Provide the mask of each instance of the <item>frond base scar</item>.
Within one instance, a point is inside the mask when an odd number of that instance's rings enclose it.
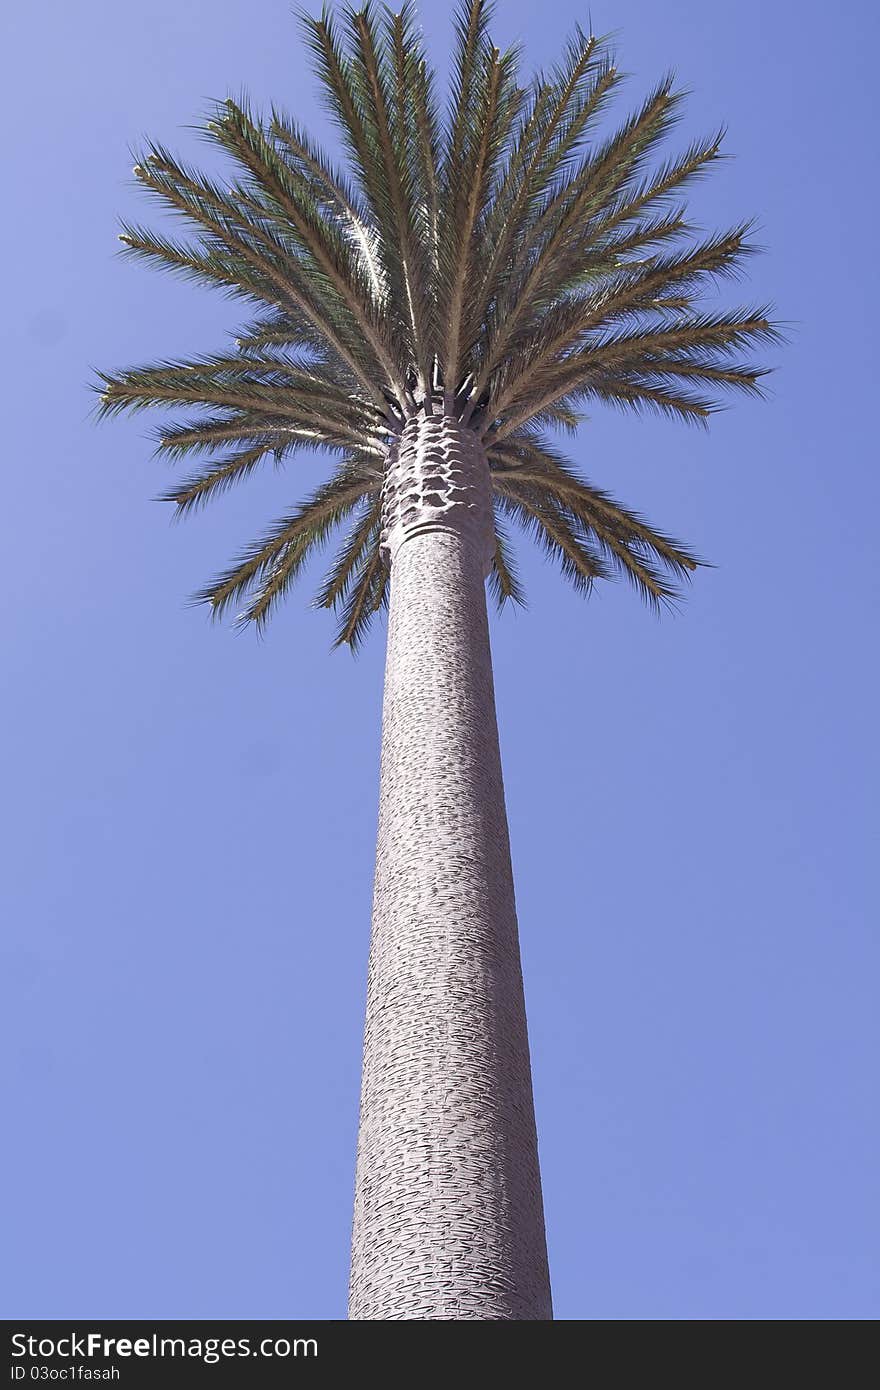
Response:
[[[495,550],[490,474],[486,452],[477,434],[451,415],[429,416],[413,415],[390,448],[382,494],[381,554],[389,567],[402,544],[414,535],[429,531],[450,531],[469,539],[478,553],[486,576],[490,570]]]

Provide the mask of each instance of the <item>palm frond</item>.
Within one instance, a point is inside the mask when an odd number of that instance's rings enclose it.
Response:
[[[381,485],[393,441],[415,415],[443,412],[474,432],[487,451],[495,495],[496,551],[488,583],[498,604],[523,602],[506,522],[522,523],[583,593],[598,579],[624,574],[651,604],[664,606],[697,562],[689,552],[579,475],[556,449],[551,435],[578,431],[592,402],[703,424],[735,394],[761,396],[766,369],[756,351],[780,341],[767,307],[706,307],[705,296],[725,294],[724,281],[742,274],[754,249],[748,223],[702,237],[688,217],[687,190],[721,160],[721,130],[669,154],[666,139],[681,117],[683,96],[668,75],[624,119],[603,125],[622,78],[608,40],[576,28],[557,66],[523,81],[517,50],[502,51],[492,41],[490,0],[457,0],[448,102],[443,106],[413,0],[394,9],[372,0],[356,0],[300,19],[325,103],[341,136],[344,159],[332,157],[280,106],[261,117],[244,99],[218,103],[202,132],[231,172],[208,176],[151,142],[134,169],[141,186],[187,226],[183,237],[124,223],[122,253],[245,302],[247,317],[229,350],[98,375],[99,418],[156,409],[175,416],[158,428],[158,453],[168,460],[199,459],[196,470],[161,494],[187,516],[252,475],[268,459],[283,462],[315,449],[335,459],[330,482],[243,552],[200,596],[217,614],[243,600],[242,621],[262,627],[313,552],[347,518],[351,526],[318,592],[317,604],[340,611],[339,640],[357,645],[388,596],[388,573],[378,549]]]
[[[343,469],[300,507],[277,523],[262,537],[250,545],[229,568],[194,596],[193,602],[210,604],[214,618],[220,618],[233,602],[250,595],[245,607],[238,617],[240,625],[254,624],[262,627],[305,563],[309,555],[363,498],[377,486],[356,467]]]
[[[373,154],[372,175],[384,246],[394,251],[393,279],[401,286],[406,337],[422,395],[428,388],[430,369],[429,337],[431,276],[425,239],[418,222],[411,126],[407,120],[411,94],[412,68],[420,57],[420,42],[414,26],[412,7],[407,5],[396,15],[387,15],[384,33],[376,20],[370,4],[351,16],[354,58],[352,70],[364,117],[365,131]]]
[[[281,461],[286,448],[277,449],[268,444],[258,444],[213,464],[207,469],[190,477],[160,495],[158,500],[175,503],[177,509],[176,516],[183,516],[194,512],[251,475],[269,453],[273,454],[277,463]]]
[[[488,580],[489,589],[500,612],[508,602],[524,607],[526,603],[525,594],[518,576],[508,535],[501,518],[501,508],[497,502],[494,505],[495,550]]]
[[[512,475],[496,473],[492,479],[500,508],[515,518],[543,547],[548,556],[558,563],[563,574],[581,594],[589,595],[596,580],[609,577],[609,571],[595,547],[578,535],[566,510],[546,489],[521,480]]]
[[[560,278],[567,281],[578,267],[584,251],[583,223],[586,217],[599,209],[640,167],[648,151],[660,141],[671,123],[679,99],[673,92],[668,78],[650,95],[639,112],[591,158],[587,158],[556,193],[552,194],[518,249],[508,278],[507,288],[490,319],[486,356],[480,379],[487,381],[503,360],[508,345],[521,325],[546,306],[549,285]]]
[[[189,172],[165,150],[155,144],[134,170],[143,185],[161,197],[166,204],[203,228],[208,235],[208,245],[217,246],[233,256],[245,275],[254,283],[266,285],[264,297],[279,307],[290,305],[294,311],[305,315],[333,353],[351,370],[367,394],[378,400],[381,393],[376,384],[374,360],[364,354],[362,342],[352,333],[350,317],[341,313],[338,301],[319,275],[309,274],[296,255],[296,242],[280,235],[232,191],[226,194],[204,177]]]
[[[478,230],[488,203],[494,176],[522,99],[515,83],[516,54],[487,46],[480,53],[469,48],[481,5],[474,0],[459,63],[462,70],[474,70],[474,77],[466,104],[459,103],[444,178],[439,252],[441,269],[440,312],[445,329],[442,362],[448,400],[456,390],[461,376],[462,357],[469,352],[478,335],[482,317],[476,302],[468,308],[467,292],[472,272],[481,260]]]
[[[591,342],[587,335],[625,315],[652,310],[659,295],[689,291],[706,278],[734,275],[751,249],[746,239],[746,226],[683,251],[651,258],[645,270],[618,266],[610,281],[595,290],[545,310],[539,329],[533,332],[522,347],[518,363],[492,402],[491,410],[499,414],[507,410],[518,394],[525,394],[544,369],[557,363],[564,377],[575,382],[577,365],[593,363],[593,354],[599,352],[603,341]],[[668,334],[681,330],[678,322]]]
[[[289,160],[294,170],[311,181],[311,191],[316,204],[325,208],[331,216],[337,218],[361,258],[375,302],[380,303],[386,298],[387,288],[376,252],[376,237],[370,223],[369,213],[360,203],[356,192],[350,187],[342,174],[332,168],[322,153],[290,116],[273,109],[270,130],[282,155]]]
[[[334,646],[348,644],[354,653],[358,650],[376,613],[388,603],[389,571],[381,559],[378,547],[374,547],[365,557],[352,582],[348,597],[344,604]]]
[[[752,391],[765,369],[740,364],[735,370],[729,366],[728,354],[756,342],[777,342],[779,336],[764,307],[710,315],[677,315],[672,324],[654,323],[631,332],[595,331],[600,322],[614,325],[614,309],[594,321],[592,338],[586,337],[586,345],[542,367],[538,363],[531,375],[526,372],[515,387],[507,388],[508,410],[487,437],[502,439],[562,400],[570,406],[591,396],[601,400],[619,388],[622,398],[643,385],[647,394],[658,391],[658,400],[669,390],[651,384],[652,366],[687,359],[731,373],[726,385]],[[704,400],[706,414],[718,408],[718,399],[710,397]],[[697,372],[680,374],[696,378]]]
[[[222,446],[235,445],[245,447],[262,443],[281,446],[288,443],[293,447],[302,446],[306,439],[312,441],[312,432],[294,430],[275,420],[249,415],[243,412],[231,412],[225,415],[193,419],[163,426],[156,436],[158,452],[170,459],[178,459],[193,454],[204,454]]]
[[[370,552],[379,546],[382,504],[380,494],[365,499],[362,515],[355,525],[339,553],[333,566],[326,576],[315,599],[315,606],[325,608],[336,608],[344,601],[354,576]]]
[[[576,534],[586,536],[595,543],[614,570],[625,576],[652,607],[672,604],[679,592],[673,581],[688,580],[700,562],[685,546],[653,527],[636,513],[626,508],[607,493],[577,475],[550,442],[538,435],[525,434],[499,446],[494,452],[493,482],[497,489],[525,487],[544,494],[562,508]]]
[[[349,333],[360,337],[365,360],[372,356],[376,373],[384,375],[391,388],[400,387],[400,373],[380,305],[374,298],[374,289],[361,261],[342,232],[338,219],[327,218],[314,198],[309,182],[281,158],[271,141],[243,108],[228,99],[209,128],[222,146],[235,156],[252,176],[257,201],[247,200],[250,212],[277,225],[280,235],[293,239],[301,255],[307,257],[327,285],[324,295],[326,303],[338,302],[350,324]]]
[[[339,448],[354,447],[379,453],[388,428],[383,434],[376,413],[371,414],[357,401],[337,390],[331,381],[283,362],[259,364],[249,360],[222,362],[208,360],[192,363],[170,362],[153,367],[132,369],[117,376],[99,374],[100,415],[114,415],[124,410],[135,412],[156,407],[188,406],[221,407],[274,420],[277,425],[318,431],[324,443]]]

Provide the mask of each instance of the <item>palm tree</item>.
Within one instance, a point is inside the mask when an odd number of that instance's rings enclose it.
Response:
[[[197,412],[162,430],[158,451],[171,460],[197,454],[210,461],[164,495],[187,515],[271,461],[285,464],[299,450],[326,449],[337,461],[330,479],[250,546],[197,596],[218,616],[240,604],[239,622],[262,628],[312,555],[341,524],[347,531],[315,601],[340,613],[337,642],[357,647],[378,609],[389,608],[382,741],[380,811],[355,1201],[350,1316],[356,1319],[548,1319],[552,1316],[518,938],[495,713],[484,581],[499,605],[523,602],[506,527],[518,521],[585,596],[597,580],[623,574],[654,608],[669,604],[698,563],[691,553],[576,472],[557,446],[590,400],[704,422],[724,391],[759,392],[762,373],[743,353],[774,334],[763,308],[700,310],[703,289],[739,268],[749,251],[746,226],[700,239],[687,222],[681,192],[719,158],[718,134],[657,165],[655,154],[680,113],[681,97],[667,77],[613,133],[596,132],[620,76],[605,42],[576,31],[557,69],[520,87],[516,51],[500,52],[489,39],[487,0],[462,0],[456,16],[451,94],[444,113],[411,3],[397,13],[374,6],[302,20],[325,98],[341,132],[349,167],[342,173],[291,118],[276,108],[262,120],[231,99],[215,108],[205,132],[235,162],[234,182],[213,181],[151,144],[133,172],[195,231],[187,242],[129,225],[121,235],[127,251],[258,306],[230,351],[101,376],[102,413],[181,405]]]

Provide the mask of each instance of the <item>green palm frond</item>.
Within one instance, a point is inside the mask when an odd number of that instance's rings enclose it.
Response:
[[[313,551],[324,543],[328,535],[369,494],[378,490],[379,480],[367,474],[362,467],[351,465],[342,469],[294,512],[277,523],[268,533],[248,547],[232,566],[194,596],[193,602],[209,604],[215,617],[221,617],[233,602],[246,598],[246,608],[237,616],[240,623],[252,622],[262,627]]]
[[[544,206],[525,224],[494,313],[488,317],[489,340],[480,382],[490,381],[524,327],[534,327],[547,307],[558,299],[560,285],[563,289],[579,271],[590,242],[583,226],[640,166],[648,150],[662,139],[677,101],[668,82],[663,83],[644,104],[642,110],[593,156],[588,155],[557,192],[547,188]]]
[[[203,132],[229,166],[226,176],[207,176],[152,142],[134,168],[141,186],[187,225],[184,238],[125,223],[122,253],[244,301],[248,317],[226,351],[98,375],[99,417],[153,409],[180,413],[159,427],[158,453],[169,460],[200,458],[200,468],[161,494],[182,516],[194,512],[248,478],[269,459],[289,465],[304,451],[326,451],[336,470],[326,485],[254,543],[198,597],[219,614],[241,601],[240,621],[263,625],[313,553],[346,518],[352,523],[315,600],[339,613],[339,640],[357,646],[388,597],[388,573],[379,551],[380,489],[389,449],[409,418],[419,412],[453,414],[484,441],[495,493],[496,550],[488,583],[499,605],[524,601],[506,523],[512,518],[534,536],[581,591],[616,573],[629,579],[650,605],[666,605],[697,562],[689,552],[577,474],[555,448],[553,435],[577,432],[592,401],[703,424],[733,394],[760,395],[765,368],[752,353],[779,340],[767,307],[704,309],[704,297],[743,272],[753,251],[748,224],[700,237],[688,219],[685,194],[723,158],[721,131],[668,154],[666,140],[683,115],[683,96],[666,76],[622,122],[606,123],[622,79],[608,41],[576,29],[556,67],[523,83],[517,50],[502,51],[492,42],[489,0],[457,0],[449,98],[444,110],[412,0],[396,11],[370,1],[300,18],[325,102],[341,136],[343,161],[331,158],[281,106],[262,118],[240,100],[216,104]]]
[[[232,412],[227,415],[196,418],[165,425],[157,434],[157,452],[171,460],[176,460],[192,454],[204,454],[229,445],[244,447],[259,444],[296,447],[319,443],[309,431],[297,430],[279,421],[239,412]]]
[[[387,605],[388,597],[389,573],[380,556],[377,546],[368,553],[353,579],[348,598],[344,604],[334,646],[348,644],[355,652],[365,637],[374,616],[382,608]]]
[[[525,606],[525,595],[516,568],[512,550],[507,531],[502,521],[500,504],[496,501],[494,505],[494,522],[496,546],[488,581],[490,590],[500,612],[508,602],[520,606]]]
[[[177,516],[183,516],[195,511],[248,477],[271,452],[279,463],[285,453],[285,448],[275,448],[267,444],[259,444],[253,447],[242,450],[213,464],[160,495],[158,500],[176,503]]]
[[[160,196],[167,205],[198,224],[208,235],[207,246],[224,251],[257,297],[304,315],[332,353],[347,366],[369,396],[379,398],[377,360],[363,336],[361,322],[352,319],[328,279],[302,258],[295,228],[285,236],[239,188],[225,193],[205,178],[188,172],[165,151],[155,145],[134,170],[143,185]]]
[[[379,548],[381,521],[381,496],[377,493],[374,498],[365,498],[361,516],[340,551],[332,568],[326,576],[315,599],[315,606],[325,608],[338,608],[345,600],[353,581],[361,566],[373,551]]]
[[[376,248],[376,236],[368,213],[359,203],[358,197],[345,178],[327,162],[322,152],[312,144],[306,132],[300,129],[292,118],[273,109],[270,130],[282,157],[289,161],[294,171],[309,182],[315,203],[338,222],[343,234],[350,238],[352,245],[360,256],[369,281],[371,294],[378,303],[385,299],[387,290]]]
[[[594,364],[594,354],[602,349],[604,339],[589,341],[589,335],[627,315],[654,312],[657,295],[674,287],[677,292],[690,291],[702,280],[732,274],[750,250],[742,228],[682,253],[652,258],[646,270],[617,269],[610,281],[582,295],[545,310],[540,327],[533,330],[519,351],[518,360],[523,365],[504,386],[500,386],[492,407],[498,415],[508,410],[519,395],[526,396],[535,381],[541,379],[542,372],[555,374],[571,384],[563,394],[576,385],[581,367],[585,375]],[[684,333],[681,322],[666,330],[667,334]]]
[[[517,56],[513,50],[503,54],[490,43],[483,28],[488,7],[480,0],[472,0],[467,26],[462,26],[456,69],[456,104],[447,157],[444,164],[442,205],[439,235],[439,306],[444,337],[440,354],[448,402],[452,401],[463,375],[464,360],[470,355],[482,329],[482,316],[478,302],[469,298],[470,280],[479,277],[483,257],[481,227],[488,208],[492,186],[523,98],[515,83]]]
[[[393,388],[399,388],[401,383],[387,320],[362,259],[350,243],[338,218],[327,217],[313,195],[308,181],[281,158],[273,144],[243,109],[229,99],[210,128],[222,146],[249,170],[252,190],[245,202],[250,213],[277,226],[279,237],[292,239],[297,248],[302,269],[310,272],[311,283],[323,285],[323,299],[338,319],[343,310],[352,330],[357,333],[360,360],[374,363],[374,374],[384,377]]]
[[[588,538],[580,536],[572,514],[542,483],[530,483],[505,474],[496,474],[494,478],[495,494],[501,509],[513,517],[541,544],[548,556],[558,564],[563,574],[581,594],[589,594],[596,580],[610,577],[610,573],[598,549]]]
[[[486,220],[485,231],[488,253],[480,301],[482,311],[487,311],[496,293],[499,273],[507,269],[508,259],[524,219],[559,172],[565,169],[591,121],[595,119],[619,76],[603,51],[600,39],[578,32],[569,44],[564,65],[548,81],[542,78],[533,82],[525,110],[513,138],[510,156]]]
[[[169,362],[150,367],[131,369],[115,377],[100,373],[102,395],[98,414],[111,415],[126,410],[133,413],[150,407],[182,405],[225,408],[274,420],[278,425],[316,429],[325,443],[341,448],[352,447],[378,452],[388,432],[377,409],[341,390],[319,366],[308,367],[278,356],[266,359],[204,358],[189,362]]]
[[[671,603],[678,593],[677,584],[688,579],[701,562],[682,544],[654,528],[639,515],[624,507],[606,492],[578,476],[548,440],[535,433],[527,433],[497,446],[492,452],[495,491],[505,491],[520,499],[536,490],[552,500],[564,514],[575,535],[597,549],[610,568],[629,580],[649,605],[656,608]]]
[[[286,305],[284,310],[261,313],[239,329],[235,335],[235,346],[239,352],[251,354],[274,348],[283,348],[301,355],[310,361],[328,363],[327,343],[305,315]],[[337,385],[343,385],[350,391],[358,389],[357,379],[345,369],[344,365],[336,358],[332,363],[333,378]]]
[[[776,342],[778,335],[765,317],[766,311],[760,308],[715,315],[678,315],[671,324],[657,323],[628,332],[598,331],[598,320],[582,346],[555,361],[537,363],[531,375],[527,373],[509,389],[505,414],[487,431],[487,439],[504,438],[560,402],[570,407],[590,398],[605,399],[668,399],[671,412],[688,415],[690,402],[704,418],[721,404],[721,394],[698,396],[674,385],[659,385],[654,377],[701,379],[696,367],[705,367],[702,380],[754,394],[766,369],[731,363],[729,355],[756,341]],[[603,320],[616,322],[613,306]],[[682,411],[676,411],[675,399],[681,399]],[[679,373],[673,369],[678,362],[685,368]]]
[[[411,86],[421,55],[411,5],[387,19],[381,29],[369,4],[350,18],[353,32],[353,76],[364,119],[365,131],[373,157],[373,180],[383,242],[389,247],[386,272],[399,294],[399,313],[417,379],[417,389],[427,390],[430,376],[431,290],[430,262],[419,209],[412,125],[406,122],[407,108],[412,102]]]

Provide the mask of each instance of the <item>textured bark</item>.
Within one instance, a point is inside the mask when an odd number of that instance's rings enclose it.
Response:
[[[448,419],[422,419],[409,423],[386,483],[384,545],[392,570],[382,741],[380,808],[357,1170],[349,1316],[353,1319],[547,1319],[552,1318],[518,937],[494,702],[484,580],[492,549],[491,508],[487,461],[475,435]]]

